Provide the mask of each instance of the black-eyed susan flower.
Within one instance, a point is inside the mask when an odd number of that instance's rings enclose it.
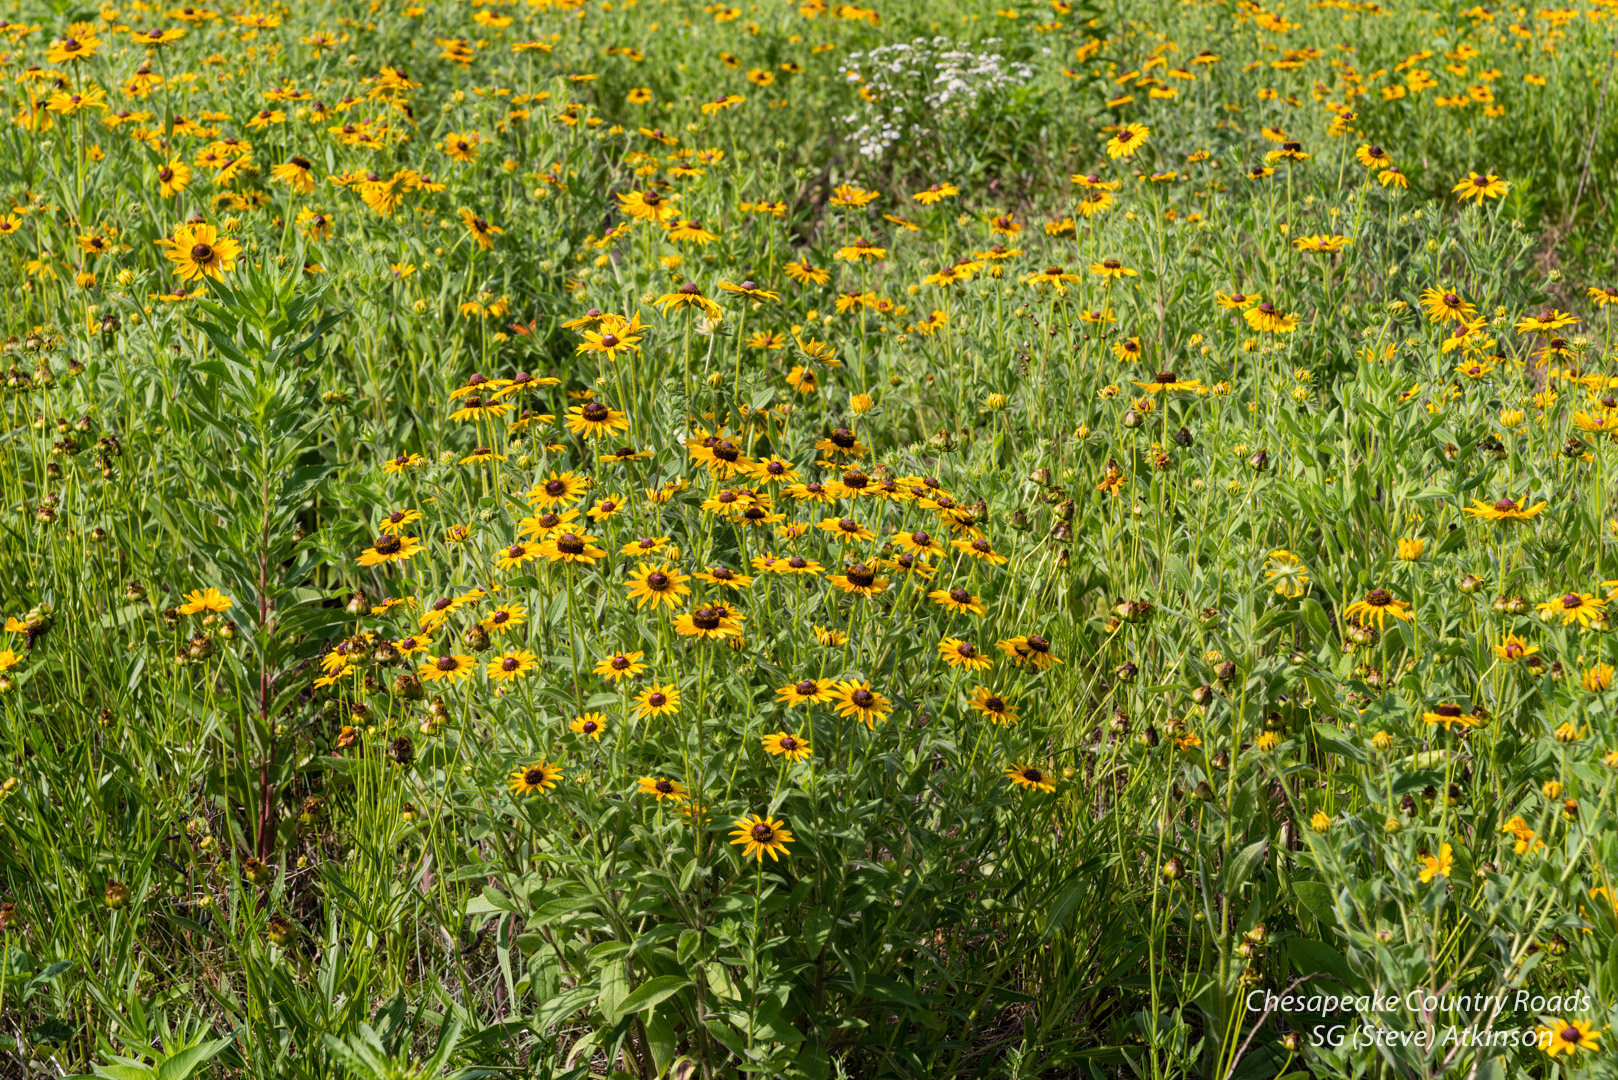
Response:
[[[1269,301],[1265,301],[1243,310],[1243,318],[1253,330],[1265,333],[1288,333],[1296,330],[1298,323],[1297,317],[1283,311]]]
[[[1494,655],[1500,660],[1508,663],[1523,660],[1538,653],[1539,647],[1531,645],[1517,634],[1507,634],[1499,643],[1493,646]]]
[[[1032,765],[1013,764],[1004,769],[1004,774],[1013,785],[1047,793],[1055,792],[1055,779],[1044,770]]]
[[[972,671],[986,670],[992,666],[993,662],[992,658],[983,654],[976,646],[959,638],[945,637],[937,645],[938,654],[943,661],[950,666]]]
[[[1088,269],[1090,273],[1109,281],[1138,276],[1138,272],[1124,265],[1118,258],[1107,258],[1089,264]]]
[[[686,800],[688,796],[686,788],[678,782],[669,779],[648,776],[639,779],[636,792],[652,797],[660,803],[666,799],[677,804]]]
[[[835,686],[834,681],[827,679],[804,679],[778,688],[776,700],[792,706],[830,702],[833,697]]]
[[[447,654],[438,656],[419,666],[417,675],[424,682],[446,681],[452,683],[458,683],[470,678],[479,665],[473,656],[464,654]]]
[[[1423,721],[1432,726],[1442,726],[1447,732],[1456,726],[1467,728],[1478,726],[1482,722],[1480,718],[1465,711],[1461,706],[1451,703],[1443,703],[1423,712]]]
[[[868,728],[873,728],[876,724],[885,720],[892,710],[892,701],[871,689],[868,681],[845,681],[837,684],[833,697],[834,710],[840,715],[857,719]]]
[[[555,789],[562,776],[561,769],[555,764],[545,761],[541,761],[534,764],[517,768],[509,775],[508,786],[512,794],[520,796],[536,793],[545,793]]]
[[[1590,593],[1569,592],[1535,606],[1548,622],[1560,616],[1564,627],[1576,622],[1583,628],[1588,630],[1597,619],[1605,619],[1604,609],[1606,602]]]
[[[1476,308],[1456,292],[1440,287],[1430,287],[1421,293],[1420,302],[1423,309],[1434,323],[1448,322],[1465,323],[1475,316]]]
[[[1538,515],[1548,503],[1544,501],[1531,504],[1527,498],[1516,500],[1509,497],[1504,497],[1492,503],[1487,503],[1473,498],[1472,505],[1462,510],[1466,515],[1494,523],[1509,521],[1527,521]]]
[[[1113,134],[1106,144],[1106,152],[1111,159],[1129,158],[1144,145],[1150,134],[1150,128],[1140,123],[1130,123],[1122,126]]]
[[[1552,1018],[1536,1029],[1537,1046],[1553,1059],[1565,1054],[1571,1061],[1582,1051],[1597,1051],[1601,1049],[1599,1041],[1602,1031],[1586,1020],[1566,1020],[1559,1018]]]
[[[958,586],[953,588],[932,590],[928,594],[929,599],[953,613],[981,616],[987,611],[981,600],[966,589]]]
[[[176,228],[171,238],[157,241],[183,281],[197,280],[206,277],[222,281],[225,274],[231,271],[241,250],[238,241],[220,233],[214,226],[204,223],[186,223]]]
[[[743,575],[722,566],[714,566],[697,572],[693,575],[696,579],[706,583],[738,591],[752,585],[753,577],[749,575]]]
[[[480,249],[487,250],[494,247],[494,236],[503,234],[504,230],[488,221],[467,208],[461,208],[459,212],[464,225]],[[374,202],[374,197],[368,197],[366,202]]]
[[[617,682],[624,679],[637,677],[649,668],[642,662],[644,654],[641,650],[625,653],[616,653],[599,661],[593,669],[594,673],[610,682]]]
[[[795,555],[772,560],[767,568],[769,572],[785,576],[815,575],[823,572],[824,568],[821,564],[802,556]]]
[[[1412,616],[1406,603],[1397,599],[1388,589],[1376,588],[1367,592],[1363,598],[1348,605],[1343,612],[1344,618],[1364,626],[1374,623],[1378,629],[1384,628],[1385,618],[1390,615],[1399,620],[1410,621]]]
[[[529,650],[508,650],[499,657],[488,662],[486,666],[486,675],[493,681],[498,682],[513,681],[526,676],[538,666],[538,657]]]
[[[662,606],[672,609],[680,604],[680,598],[690,594],[689,576],[681,573],[674,566],[640,563],[628,578],[628,596],[636,602],[637,608]]]
[[[781,756],[792,762],[805,761],[811,756],[812,750],[808,741],[794,734],[783,732],[779,732],[763,737],[762,744],[765,750],[773,756]]]
[[[575,717],[568,726],[573,733],[596,740],[600,739],[607,729],[608,721],[604,714],[597,712],[588,712]]]
[[[1462,203],[1471,198],[1479,205],[1486,199],[1499,199],[1511,190],[1508,183],[1495,174],[1489,173],[1481,176],[1474,172],[1469,172],[1467,176],[1458,181],[1451,189]]]
[[[517,570],[540,556],[544,548],[543,544],[517,542],[501,550],[496,559],[497,569],[508,572]]]
[[[629,421],[627,416],[599,401],[590,401],[580,405],[569,408],[564,424],[569,432],[586,439],[597,439],[628,430]]]
[[[888,579],[879,576],[871,565],[864,563],[859,563],[846,567],[843,573],[828,575],[827,582],[842,592],[855,595],[874,596],[885,591],[888,585]]]
[[[673,684],[659,684],[655,683],[636,696],[634,708],[634,715],[637,720],[650,716],[671,715],[679,713],[680,703],[680,694],[677,686]]]
[[[1019,718],[1019,712],[1004,696],[983,686],[977,686],[973,691],[972,697],[969,703],[970,707],[997,726],[1008,726],[1016,724]]]
[[[358,566],[369,567],[409,559],[423,549],[418,538],[384,531],[376,540],[372,546],[364,551],[357,559]]]
[[[598,559],[605,557],[606,552],[595,545],[595,538],[584,534],[569,531],[553,535],[537,546],[537,553],[552,562],[591,565]]]
[[[996,646],[1010,658],[1013,666],[1029,665],[1040,672],[1064,662],[1052,653],[1050,641],[1046,637],[1037,635],[1021,635],[996,642]]]
[[[734,819],[731,844],[742,847],[741,858],[745,861],[751,858],[761,863],[765,853],[774,861],[778,861],[784,855],[789,854],[787,844],[795,842],[795,838],[782,820],[754,814]]]
[[[720,604],[707,604],[677,616],[673,621],[674,628],[679,635],[704,640],[715,640],[736,637],[742,635],[741,616]]]

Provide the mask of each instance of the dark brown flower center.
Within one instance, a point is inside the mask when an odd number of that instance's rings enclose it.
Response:
[[[949,596],[952,601],[958,604],[965,604],[969,602],[971,598],[969,592],[962,588],[956,588],[949,591]]]
[[[704,607],[695,611],[692,616],[692,622],[699,629],[705,631],[712,631],[718,629],[722,621],[722,616],[713,608]]]
[[[670,578],[667,575],[659,571],[654,571],[646,577],[646,584],[654,590],[661,590],[668,586]]]
[[[853,432],[846,428],[838,428],[830,433],[829,440],[835,445],[843,449],[851,449],[857,441]]]
[[[190,251],[191,257],[198,262],[206,262],[212,259],[214,254],[214,249],[209,245],[205,243],[198,243],[193,246]]]
[[[1031,783],[1037,784],[1043,782],[1045,778],[1043,772],[1035,768],[1030,767],[1024,770],[1021,774],[1023,778]]]
[[[751,831],[751,835],[754,841],[761,844],[769,844],[773,842],[775,835],[774,830],[766,823],[761,823],[754,825]]]
[[[607,419],[610,411],[607,406],[599,402],[589,402],[581,410],[581,414],[584,419],[590,422],[598,423]]]
[[[1448,718],[1456,718],[1464,715],[1463,711],[1458,705],[1452,704],[1440,704],[1434,708],[1433,712],[1437,715]]]
[[[1562,606],[1566,609],[1578,609],[1583,603],[1581,596],[1570,593],[1564,595],[1561,601]]]
[[[538,767],[534,767],[527,770],[524,774],[524,781],[528,786],[533,787],[541,785],[545,777],[544,770]]]
[[[787,751],[795,750],[799,745],[798,741],[791,735],[784,735],[779,738],[778,744],[781,749]]]
[[[647,697],[647,703],[654,708],[660,708],[668,703],[668,697],[664,694],[660,692],[654,692]]]
[[[545,490],[548,495],[555,496],[559,496],[567,491],[568,485],[563,481],[559,479],[554,479],[547,482],[545,486]]]
[[[557,539],[556,543],[559,551],[569,555],[582,555],[586,549],[586,545],[582,538],[573,533],[565,533]]]
[[[672,794],[674,790],[674,786],[672,782],[666,779],[661,779],[656,782],[655,787],[658,792],[665,795]]]
[[[520,665],[520,661],[514,657],[505,657],[502,661],[501,666],[503,671],[510,672],[516,671]]]
[[[850,700],[859,708],[869,708],[875,703],[875,695],[870,691],[862,688],[854,691],[850,696]]]
[[[458,666],[458,662],[454,656],[442,656],[437,659],[435,667],[440,671],[447,672],[456,670]]]
[[[859,564],[847,569],[846,576],[849,582],[859,588],[869,588],[874,584],[875,574],[865,564]]]

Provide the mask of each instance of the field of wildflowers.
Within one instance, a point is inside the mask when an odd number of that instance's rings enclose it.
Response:
[[[0,494],[0,1076],[189,1079],[1184,1077],[1542,1077],[1618,1075],[1618,642],[1618,497],[1606,499],[1617,421],[1617,7],[1194,0],[696,3],[692,0],[11,1],[0,8]]]

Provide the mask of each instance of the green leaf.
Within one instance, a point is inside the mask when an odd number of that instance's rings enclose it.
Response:
[[[654,1007],[693,984],[692,980],[678,976],[657,976],[643,982],[618,1004],[614,1014],[619,1016],[637,1013]]]

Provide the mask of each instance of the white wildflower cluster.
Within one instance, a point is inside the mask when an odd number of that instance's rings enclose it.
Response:
[[[958,44],[942,36],[883,46],[850,56],[845,77],[861,86],[861,106],[842,118],[862,156],[877,158],[902,139],[918,142],[938,136],[943,130],[967,119],[982,102],[997,92],[1025,84],[1034,77],[1034,69],[1026,63],[1009,61],[993,49],[1000,39],[987,39],[975,45]]]

